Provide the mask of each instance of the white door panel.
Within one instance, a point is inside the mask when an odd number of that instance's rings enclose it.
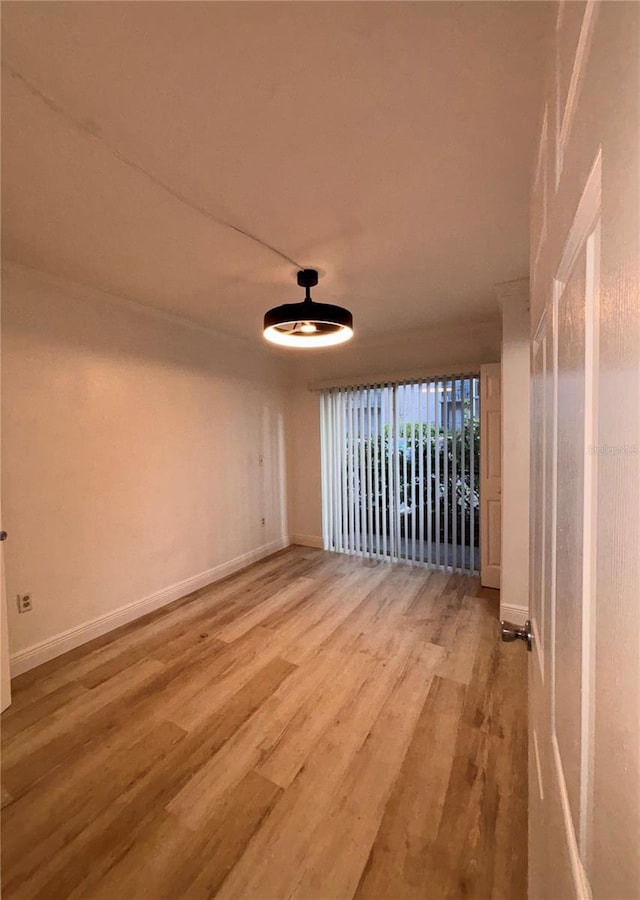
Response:
[[[601,166],[599,156],[590,174],[568,233],[553,287],[549,309],[542,318],[532,345],[532,492],[532,559],[531,606],[536,642],[540,642],[530,666],[531,762],[540,773],[543,799],[531,801],[531,883],[533,896],[548,896],[548,884],[563,885],[567,896],[588,896],[588,839],[592,810],[593,702],[593,542],[595,538],[594,491],[597,458],[592,449],[597,442],[595,431],[598,297],[599,286]]]
[[[557,457],[558,471],[562,473],[557,486],[557,541],[555,635],[557,651],[554,659],[552,707],[558,760],[565,783],[574,829],[578,833],[580,812],[581,752],[582,624],[583,569],[582,552],[583,547],[585,368],[585,324],[586,249],[583,245],[564,285],[557,281],[556,295],[558,328]]]
[[[500,588],[501,523],[501,364],[490,364],[481,366],[480,389],[480,415],[481,427],[480,450],[480,505],[481,510],[480,526],[481,582],[485,587]]]
[[[559,110],[555,123],[547,118],[538,171],[555,159],[555,180],[536,179],[534,209],[546,209],[547,230],[532,249],[534,329],[531,345],[531,553],[530,608],[534,645],[529,668],[530,749],[529,796],[529,897],[556,900],[575,897],[632,900],[640,897],[640,386],[640,111],[636,87],[624,88],[640,57],[640,6],[602,3],[560,4],[556,32],[554,97],[547,96],[547,107]],[[607,90],[621,99],[616,105],[605,102]]]
[[[533,648],[540,678],[543,684],[545,679],[545,649],[548,645],[551,616],[552,577],[554,573],[553,532],[555,493],[550,489],[555,455],[554,357],[552,351],[553,331],[553,319],[545,311],[533,341],[531,359],[531,467],[530,542],[531,546],[530,565],[530,618],[534,640]]]
[[[544,117],[533,189],[532,213],[531,470],[531,544],[530,611],[535,645],[529,663],[529,896],[533,900],[560,900],[581,897],[597,900],[637,900],[640,896],[640,183],[640,110],[637,73],[640,56],[640,3],[559,3],[543,103]]]

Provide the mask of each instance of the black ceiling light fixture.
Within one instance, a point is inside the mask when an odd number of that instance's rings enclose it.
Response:
[[[339,344],[348,341],[353,335],[353,316],[347,309],[337,306],[313,301],[310,294],[310,288],[318,284],[318,272],[313,269],[304,269],[297,272],[297,284],[305,289],[305,298],[301,302],[281,305],[270,310],[264,315],[264,338],[275,344],[292,347],[321,347]]]

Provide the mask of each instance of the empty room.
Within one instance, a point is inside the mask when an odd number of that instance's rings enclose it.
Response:
[[[176,0],[5,0],[2,5],[1,529],[1,887],[4,900],[463,900],[640,900],[640,2],[611,0],[180,2]]]

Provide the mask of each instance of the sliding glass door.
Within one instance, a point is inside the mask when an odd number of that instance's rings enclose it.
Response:
[[[456,571],[477,572],[479,562],[479,377],[467,375],[326,390],[321,396],[323,527],[325,549],[377,558],[403,560]]]

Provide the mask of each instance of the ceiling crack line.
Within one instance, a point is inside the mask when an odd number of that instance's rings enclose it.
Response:
[[[43,91],[8,63],[3,61],[2,68],[7,70],[12,77],[24,85],[30,93],[38,98],[53,111],[64,119],[83,135],[97,142],[103,147],[117,160],[139,174],[143,175],[157,187],[218,226],[232,230],[265,248],[299,269],[305,268],[304,266],[282,251],[257,235],[229,221],[217,217],[202,205],[192,200],[116,148],[84,123],[78,120],[55,99]]]

